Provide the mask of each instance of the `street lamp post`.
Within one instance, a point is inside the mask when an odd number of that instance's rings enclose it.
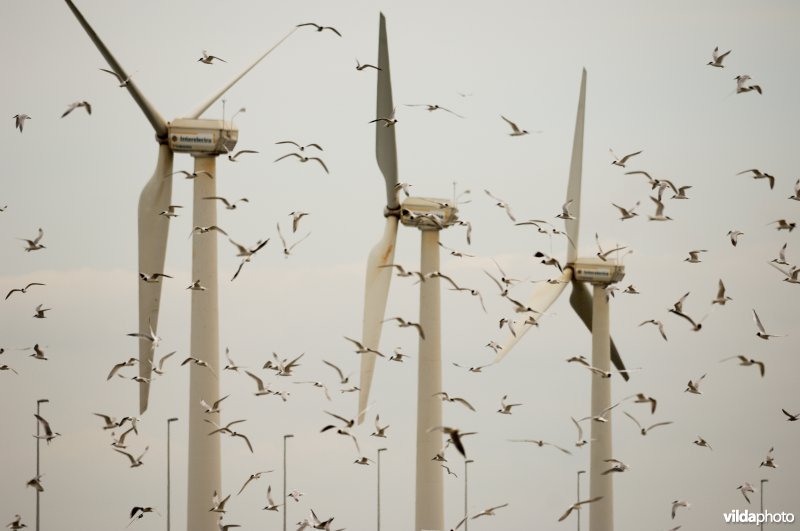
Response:
[[[764,483],[768,482],[768,479],[760,479],[760,512],[764,515]],[[760,525],[760,530],[763,531],[764,527],[763,518]]]
[[[468,529],[468,464],[474,462],[474,460],[469,459],[464,461],[464,525],[465,531],[469,530]]]
[[[170,463],[171,455],[171,446],[170,427],[171,423],[178,420],[178,418],[175,417],[167,419],[167,468],[166,472],[167,482],[167,531],[170,531],[171,523],[171,483],[170,479],[171,469]]]
[[[580,502],[580,478],[581,474],[585,474],[587,472],[584,470],[580,470],[577,472],[576,503]],[[580,523],[580,516],[581,512],[576,510],[577,516],[577,530],[580,531],[581,528]]]
[[[40,474],[40,441],[41,443],[40,434],[40,423],[37,418],[36,423],[36,477],[39,478]],[[40,531],[40,493],[39,489],[36,489],[36,531]],[[41,404],[49,402],[49,399],[39,399],[37,402],[36,412],[37,416],[40,416],[40,408]]]
[[[381,524],[380,501],[380,487],[381,483],[380,478],[380,474],[381,452],[386,451],[388,448],[379,448],[377,451],[377,531],[380,531]]]
[[[286,442],[288,438],[294,437],[294,434],[285,434],[283,437],[283,505],[284,509],[283,516],[283,531],[286,531],[287,527],[287,514],[288,510],[287,503],[287,463]]]

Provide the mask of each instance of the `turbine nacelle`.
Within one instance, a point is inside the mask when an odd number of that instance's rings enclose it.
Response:
[[[236,145],[238,138],[238,129],[222,120],[206,119],[198,119],[178,118],[168,124],[168,145],[173,152],[188,153],[194,155],[213,156],[226,154],[232,151]]]
[[[593,284],[610,284],[619,282],[624,278],[625,272],[625,267],[621,264],[604,262],[598,259],[592,258],[585,258],[567,266],[573,268],[573,279],[580,282],[585,282]]]
[[[400,220],[402,224],[406,226],[419,228],[421,230],[440,230],[448,227],[458,222],[458,208],[446,199],[418,197],[409,197],[401,204],[401,215]]]

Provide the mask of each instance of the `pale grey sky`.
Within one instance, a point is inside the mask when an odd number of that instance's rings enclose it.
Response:
[[[379,10],[387,16],[401,178],[419,195],[450,197],[454,180],[473,193],[460,215],[475,224],[472,247],[456,227],[442,234],[442,242],[479,258],[442,257],[442,271],[485,294],[488,314],[466,295],[443,291],[444,388],[473,402],[478,413],[445,403],[445,423],[480,432],[470,440],[470,512],[509,502],[495,517],[471,521],[471,529],[568,529],[576,523],[555,521],[574,499],[575,471],[588,468],[588,450],[571,447],[576,434],[569,417],[588,416],[590,375],[564,359],[590,352],[590,335],[563,299],[501,364],[474,375],[451,366],[491,362],[487,341],[503,339],[496,322],[512,312],[483,273],[494,257],[512,277],[526,279],[512,293],[522,299],[554,271],[531,258],[538,249],[563,258],[565,243],[513,225],[483,192],[484,187],[511,203],[518,218],[555,219],[565,195],[581,67],[588,71],[581,252],[594,255],[594,231],[607,246],[618,242],[632,247],[622,288],[633,282],[642,295],[618,295],[611,303],[611,330],[628,367],[643,367],[626,383],[614,376],[615,400],[640,391],[660,399],[655,416],[631,402],[619,407],[645,422],[674,421],[642,438],[624,414],[615,415],[614,455],[632,467],[615,479],[616,530],[723,529],[722,513],[747,506],[736,486],[767,477],[767,509],[800,513],[800,423],[786,423],[781,408],[800,413],[797,385],[798,288],[767,264],[786,242],[788,262],[800,263],[799,236],[767,225],[778,218],[800,221],[800,203],[788,200],[797,177],[798,69],[800,5],[790,1],[629,2],[330,2],[276,3],[191,1],[81,2],[76,3],[146,95],[169,121],[189,111],[300,21],[336,26],[344,37],[299,30],[226,95],[228,114],[239,108],[240,147],[261,152],[236,164],[218,160],[219,194],[251,201],[234,212],[220,210],[219,223],[238,241],[274,238],[234,283],[228,281],[238,263],[233,247],[220,240],[221,340],[239,364],[258,369],[274,351],[290,357],[306,352],[297,380],[321,379],[338,391],[335,375],[321,360],[333,361],[357,378],[358,359],[342,336],[360,336],[365,256],[381,235],[385,185],[374,161],[375,75],[355,70],[355,61],[376,62]],[[136,304],[136,204],[157,157],[152,129],[132,100],[102,69],[107,65],[61,0],[4,4],[0,24],[6,124],[0,129],[4,166],[0,198],[1,293],[35,280],[48,285],[0,303],[0,360],[20,373],[0,372],[0,523],[19,513],[32,527],[35,495],[24,483],[34,475],[35,399],[50,398],[42,413],[62,435],[43,450],[43,529],[121,530],[132,505],[154,505],[164,514],[165,418],[180,416],[173,433],[173,526],[185,526],[186,450],[188,372],[177,363],[188,354],[191,183],[175,179],[173,202],[187,207],[172,223],[160,328],[165,352],[179,350],[153,391],[134,451],[151,446],[143,467],[133,470],[112,449],[93,412],[130,416],[137,408],[136,383],[104,380],[112,364],[135,354]],[[222,374],[223,419],[248,418],[241,430],[253,440],[255,455],[224,439],[223,491],[237,491],[250,472],[276,468],[230,503],[227,521],[251,529],[280,529],[281,515],[261,511],[268,483],[280,495],[281,435],[291,432],[289,486],[307,494],[289,509],[289,522],[297,522],[312,508],[350,530],[373,528],[375,467],[358,467],[351,442],[317,432],[328,420],[322,409],[354,414],[357,396],[335,392],[330,405],[317,389],[268,378],[293,393],[287,404],[274,397],[253,397],[246,375]],[[404,364],[379,363],[373,388],[374,411],[391,426],[383,460],[383,530],[403,530],[413,526],[416,348],[414,332],[386,326],[381,349],[401,346],[413,358]],[[643,150],[627,167],[691,187],[688,201],[667,201],[668,223],[647,222],[653,210],[646,181],[610,164],[609,147],[619,154]],[[330,176],[313,165],[271,161],[288,152],[274,141],[320,142]],[[309,211],[300,228],[312,234],[285,260],[276,242],[275,221],[290,225],[289,211]],[[406,279],[393,279],[387,314],[417,320],[419,291]],[[462,459],[454,453],[447,456],[460,478],[446,477],[446,523],[453,526],[463,515]],[[419,265],[419,235],[401,227],[395,261],[413,269]],[[688,290],[687,313],[707,318],[698,334],[666,310]],[[572,448],[574,455],[506,442],[511,438],[539,438]],[[740,353],[767,362],[765,379],[754,369],[718,360]],[[737,74],[749,74],[765,93],[734,94]],[[788,337],[760,341],[750,315],[755,307],[768,330]],[[736,172],[756,167],[776,176],[775,189]],[[42,226],[46,250],[27,253],[18,238],[33,237]],[[501,114],[540,134],[510,138]],[[723,308],[710,306],[721,277],[734,300]],[[640,200],[639,217],[621,223],[611,202],[630,207]],[[69,102],[86,99],[94,105],[92,117],[80,110],[60,119]],[[706,66],[716,45],[731,52],[722,70]],[[523,405],[509,417],[495,414],[503,394]],[[45,344],[50,361],[38,362],[17,348]],[[378,448],[369,422],[358,433],[369,456]],[[672,523],[669,512],[673,499],[687,499],[693,506]],[[467,118],[403,106],[435,102]],[[652,318],[664,320],[669,342],[639,322]],[[706,373],[701,396],[683,393],[687,381]],[[150,514],[135,527],[162,530],[165,519]],[[209,66],[196,62],[204,49],[229,61]],[[32,115],[22,135],[12,127],[16,113]],[[691,249],[707,249],[698,265],[682,261]],[[758,466],[773,445],[778,470]],[[30,318],[39,302],[52,309],[44,321]],[[732,228],[745,232],[735,249],[724,236]],[[191,158],[178,154],[174,169],[191,169]],[[699,434],[712,443],[713,451],[691,444]],[[222,117],[218,103],[204,117]]]

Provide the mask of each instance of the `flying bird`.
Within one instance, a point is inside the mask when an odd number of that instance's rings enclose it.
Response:
[[[149,446],[146,446],[143,452],[137,457],[135,457],[131,454],[127,452],[117,449],[119,448],[114,448],[114,452],[115,451],[128,457],[131,464],[130,467],[135,468],[143,465],[142,459],[149,449]]]
[[[34,251],[46,248],[45,246],[39,243],[43,237],[43,230],[39,227],[37,237],[34,239],[16,238],[27,243],[27,247],[25,249],[26,252]]]
[[[32,118],[26,114],[17,114],[12,117],[15,119],[15,128],[19,129],[20,133],[24,132],[23,131],[25,121]]]
[[[49,422],[39,415],[35,413],[34,415],[43,431],[44,431],[44,435],[35,435],[34,437],[38,439],[42,439],[46,441],[49,446],[50,441],[61,434],[53,431],[50,426]]]
[[[307,238],[311,234],[310,232],[297,241],[292,244],[291,246],[287,246],[287,243],[280,230],[280,226],[278,221],[277,228],[278,234],[283,246],[284,257],[288,258],[292,251],[296,246]]]
[[[221,201],[227,210],[236,210],[238,203],[242,202],[249,203],[249,198],[243,197],[232,202],[227,199],[223,197],[217,196],[211,196],[207,197],[203,197],[204,200],[217,200]]]
[[[479,513],[475,514],[477,515],[472,516],[472,520],[482,516],[493,516],[495,515],[494,511],[501,508],[507,507],[510,504],[506,503],[499,506],[492,507],[484,510]]]
[[[713,451],[713,450],[710,444],[702,437],[698,435],[696,440],[693,441],[693,444],[698,445],[696,446],[706,447]]]
[[[288,157],[292,157],[293,156],[297,158],[299,162],[304,163],[312,160],[318,162],[322,167],[326,174],[329,174],[329,171],[326,165],[322,159],[318,157],[308,157],[301,155],[297,153],[288,153],[288,154],[281,156],[273,162],[277,162]]]
[[[746,85],[747,82],[751,80],[751,76],[745,74],[743,75],[738,75],[734,78],[737,82],[736,91],[737,94],[749,92],[754,90],[760,94],[762,94],[762,88],[758,85]]]
[[[707,252],[707,250],[693,250],[688,252],[689,256],[689,257],[684,259],[684,261],[686,261],[690,263],[699,263],[703,261],[699,259],[699,254],[702,253]]]
[[[195,226],[190,233],[189,238],[196,233],[201,234],[205,234],[211,231],[215,231],[228,236],[228,233],[216,225],[212,225],[207,227],[199,226]]]
[[[797,223],[795,222],[789,222],[785,219],[779,219],[768,224],[777,224],[777,230],[788,230],[790,233],[796,227]]]
[[[580,510],[582,505],[592,503],[597,501],[603,498],[601,495],[596,497],[580,501],[573,504],[560,516],[558,520],[559,522],[564,520],[574,511]]]
[[[302,23],[297,25],[297,27],[311,26],[315,27],[317,32],[321,32],[325,30],[329,30],[333,32],[340,37],[342,37],[341,33],[335,28],[330,26],[324,26],[311,22],[307,23]]]
[[[442,401],[447,401],[453,403],[460,403],[466,407],[470,410],[474,412],[476,411],[474,407],[465,399],[460,397],[451,396],[446,392],[442,391],[432,395],[433,397],[440,396]]]
[[[240,489],[236,496],[240,495],[250,482],[260,479],[262,475],[269,473],[274,471],[272,470],[266,470],[268,471],[263,471],[252,474],[248,478]]]
[[[723,279],[719,279],[718,285],[718,289],[717,293],[716,298],[712,300],[712,304],[718,304],[724,306],[727,302],[733,299],[726,295],[726,289],[722,280]]]
[[[524,404],[518,403],[506,403],[507,395],[504,395],[501,400],[500,410],[499,408],[496,412],[501,414],[512,415],[512,408],[523,405]]]
[[[724,68],[723,61],[731,52],[733,50],[729,50],[721,54],[719,52],[719,48],[717,45],[712,52],[712,61],[708,62],[707,65],[720,68]]]
[[[222,62],[228,62],[223,59],[217,56],[209,55],[206,50],[202,50],[202,57],[196,61],[206,64],[212,64],[215,59]]]
[[[367,68],[372,68],[376,70],[381,71],[382,69],[378,67],[371,64],[361,64],[357,58],[356,61],[356,69],[357,71],[361,71]]]
[[[271,485],[269,485],[267,492],[267,504],[262,510],[276,511],[277,513],[279,507],[284,504],[276,504],[273,499],[271,493]]]
[[[726,235],[728,236],[731,242],[731,243],[734,247],[737,246],[738,242],[738,238],[745,234],[741,231],[737,230],[730,230]]]
[[[764,377],[765,373],[765,363],[742,355],[738,355],[734,356],[727,357],[721,360],[721,362],[733,359],[737,359],[740,366],[758,366],[761,377]]]
[[[707,376],[704,373],[700,378],[694,381],[688,380],[687,387],[684,392],[701,395],[702,393],[699,388],[701,381]]]
[[[420,338],[424,340],[425,336],[424,332],[420,324],[408,321],[407,321],[401,317],[393,317],[388,319],[383,320],[382,322],[392,321],[393,320],[397,322],[400,328],[410,328],[408,327],[416,328],[418,332]]]
[[[772,337],[784,337],[775,335],[767,334],[763,326],[759,317],[753,308],[753,319],[755,323],[758,330],[756,334],[759,338],[766,340]]]
[[[676,500],[672,502],[671,516],[673,520],[674,519],[678,508],[683,507],[688,509],[690,506],[689,502],[685,501]]]
[[[650,319],[642,322],[638,326],[642,326],[645,324],[652,324],[657,326],[659,331],[659,332],[664,340],[667,341],[667,337],[664,330],[664,326],[662,322],[659,320]]]
[[[636,424],[639,429],[642,436],[646,436],[649,431],[656,427],[672,424],[674,421],[659,422],[651,425],[647,427],[643,427],[636,418],[632,416],[632,415],[625,411],[624,414],[629,418]]]
[[[461,455],[466,459],[466,453],[461,438],[468,435],[476,434],[478,432],[470,432],[462,433],[458,428],[454,428],[443,426],[429,428],[428,432],[436,431],[440,431],[449,436],[450,441]]]
[[[566,220],[572,220],[577,219],[571,215],[568,209],[570,204],[575,200],[569,199],[562,205],[561,209],[561,213],[557,214],[555,217]]]
[[[625,168],[625,163],[631,158],[642,153],[642,150],[632,153],[628,154],[620,158],[612,151],[614,150],[609,149],[611,154],[614,159],[611,164],[624,168]]]
[[[512,131],[508,136],[521,136],[529,134],[529,131],[520,128],[516,123],[501,115],[501,118],[511,127]],[[535,131],[538,133],[539,131]]]
[[[775,181],[775,177],[769,174],[758,169],[750,169],[739,172],[735,175],[741,175],[746,174],[750,172],[753,179],[767,179],[770,189],[774,188]]]
[[[395,118],[396,114],[396,106],[388,117],[379,117],[367,123],[374,123],[383,122],[385,127],[390,127],[395,125],[399,121]]]
[[[614,203],[611,204],[620,211],[621,216],[619,219],[623,221],[629,219],[639,215],[634,210],[641,204],[638,200],[633,207],[629,209],[624,208]]]
[[[737,487],[737,490],[740,490],[741,492],[748,504],[750,503],[750,500],[747,495],[749,493],[755,493],[755,490],[753,486],[748,482],[744,482],[743,484]]]
[[[672,220],[672,218],[668,216],[664,215],[664,203],[659,199],[653,196],[649,196],[651,200],[655,203],[656,207],[656,212],[653,216],[648,215],[648,219],[651,221],[665,221]]]
[[[149,273],[139,272],[139,278],[143,281],[147,283],[159,283],[161,278],[173,278],[172,276],[161,273],[155,273],[147,274]]]
[[[225,396],[215,401],[210,405],[203,399],[200,400],[200,404],[203,408],[206,414],[219,414],[220,412],[219,406],[221,403],[223,401],[231,395],[225,395]]]
[[[100,68],[100,70],[109,74],[115,77],[119,83],[119,87],[122,88],[127,87],[131,80],[133,73],[124,78],[115,72],[111,70]]]
[[[186,179],[190,180],[198,177],[202,175],[207,177],[213,179],[214,175],[205,170],[196,171],[192,172],[189,172],[185,170],[181,170],[174,172],[169,175],[174,175],[179,173],[184,175]]]
[[[25,294],[30,287],[35,286],[45,286],[45,284],[43,283],[33,282],[28,284],[24,287],[22,288],[15,288],[10,290],[7,294],[5,298],[6,301],[13,293],[18,292]]]
[[[531,443],[539,447],[550,446],[555,448],[568,455],[572,455],[570,451],[563,448],[552,443],[547,442],[542,440],[526,439],[511,439],[510,442],[514,442]]]
[[[91,104],[86,101],[77,101],[70,104],[66,111],[61,115],[61,118],[65,117],[73,111],[78,108],[84,108],[89,115],[91,115]]]
[[[247,154],[256,154],[260,152],[253,150],[243,149],[245,150],[240,150],[236,152],[232,155],[229,152],[228,156],[228,160],[232,162],[236,162],[239,160],[237,160],[240,155]]]
[[[464,118],[465,117],[451,110],[441,106],[437,104],[406,104],[406,106],[419,107],[425,107],[427,111],[432,112],[438,110],[442,110],[452,114],[460,118]]]

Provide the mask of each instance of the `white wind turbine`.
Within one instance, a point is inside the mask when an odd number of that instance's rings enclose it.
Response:
[[[234,149],[238,138],[238,130],[223,120],[201,119],[201,115],[229,89],[288,37],[291,32],[187,116],[167,122],[144,96],[71,0],[65,0],[68,6],[114,72],[123,80],[128,80],[125,86],[155,130],[158,147],[158,156],[155,171],[141,192],[138,209],[138,257],[139,272],[148,274],[163,273],[170,218],[158,214],[168,210],[171,201],[173,160],[173,153],[188,153],[194,157],[194,178],[193,226],[208,227],[216,224],[216,201],[204,201],[203,197],[216,196],[216,157]],[[191,311],[191,354],[206,362],[211,369],[195,366],[190,368],[189,464],[188,475],[187,528],[196,531],[212,531],[218,529],[215,514],[206,510],[213,490],[220,492],[221,462],[219,437],[207,437],[200,407],[193,407],[203,399],[213,402],[219,398],[219,340],[217,250],[217,236],[213,231],[209,234],[193,234],[192,280],[201,280],[205,290],[192,290]],[[157,332],[162,283],[139,281],[139,333],[153,335]],[[139,384],[140,412],[147,410],[155,342],[142,338],[139,342],[140,376],[149,380]]]
[[[381,267],[393,263],[399,220],[405,225],[418,228],[421,232],[421,274],[439,272],[439,231],[457,222],[457,206],[443,199],[410,197],[400,205],[396,188],[398,180],[395,127],[379,121],[376,125],[376,156],[378,165],[385,179],[387,204],[383,214],[386,219],[383,236],[369,254],[366,273],[362,342],[365,347],[378,350],[393,268]],[[433,395],[441,390],[441,367],[440,278],[434,277],[420,283],[420,325],[425,336],[419,340],[418,393],[417,402],[416,507],[415,529],[443,529],[443,469],[430,459],[442,449],[442,437],[440,432],[430,432],[430,428],[442,425],[442,401]],[[385,20],[385,16],[380,14],[376,119],[394,115]],[[361,364],[359,403],[359,423],[363,422],[365,410],[367,406],[375,365],[375,353],[363,353]]]
[[[514,322],[515,336],[510,336],[498,352],[495,362],[499,362],[534,324],[531,318],[538,319],[558,298],[568,283],[572,283],[572,292],[569,300],[573,309],[592,333],[592,366],[609,374],[611,361],[619,371],[625,371],[625,367],[610,336],[608,298],[605,291],[606,287],[621,280],[624,276],[624,266],[618,263],[578,257],[580,208],[586,85],[586,69],[582,74],[567,194],[571,219],[564,219],[568,242],[567,259],[558,283],[543,283],[530,296],[527,307],[534,312]],[[603,496],[602,500],[593,503],[590,510],[590,530],[595,531],[613,531],[613,474],[601,474],[608,465],[604,460],[612,458],[612,427],[610,411],[603,415],[607,422],[591,421],[590,480],[590,497]],[[611,406],[611,380],[593,372],[591,390],[591,416],[598,415]],[[589,292],[586,282],[593,285],[593,293]],[[628,372],[620,372],[624,379],[628,380]]]

